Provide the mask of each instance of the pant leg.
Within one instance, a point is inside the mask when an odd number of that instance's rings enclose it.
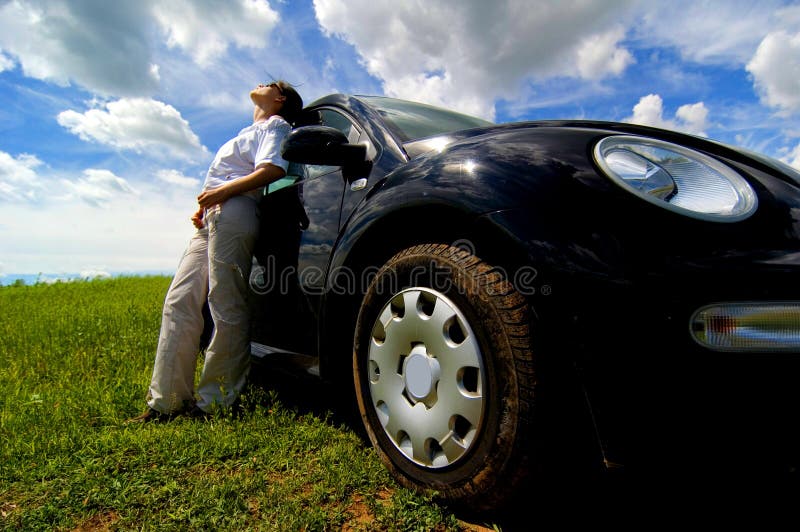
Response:
[[[179,265],[166,296],[162,314],[161,329],[152,377],[148,395],[148,405],[159,412],[170,413],[181,409],[194,402],[194,379],[200,339],[204,323],[202,312],[208,293],[208,229],[199,229],[193,237]]]
[[[208,303],[214,321],[215,329],[205,355],[205,362],[198,386],[198,407],[207,411],[215,404],[230,406],[244,387],[249,367],[250,355],[248,289],[254,245],[258,232],[257,203],[251,199],[240,195],[227,200],[208,220],[209,234],[209,286]]]

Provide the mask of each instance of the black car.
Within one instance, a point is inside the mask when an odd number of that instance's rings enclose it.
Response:
[[[693,476],[758,472],[792,475],[800,461],[800,173],[777,161],[702,138],[631,124],[589,121],[539,121],[499,125],[427,105],[383,97],[331,95],[313,102],[283,145],[284,158],[294,162],[287,177],[271,186],[264,200],[261,248],[251,282],[256,302],[252,352],[258,357],[284,361],[333,383],[344,397],[353,389],[366,430],[381,459],[401,483],[474,508],[491,508],[509,497],[521,481],[556,475],[626,471]]]

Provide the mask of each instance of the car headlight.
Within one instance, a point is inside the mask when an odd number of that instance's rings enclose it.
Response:
[[[622,135],[606,137],[595,145],[594,156],[597,164],[612,180],[623,188],[652,203],[684,215],[704,220],[720,222],[736,222],[748,217],[757,209],[757,196],[747,181],[731,168],[712,158],[696,151],[674,144],[648,138]]]

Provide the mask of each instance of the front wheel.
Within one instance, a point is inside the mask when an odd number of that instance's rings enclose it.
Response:
[[[436,493],[445,500],[484,510],[501,504],[527,472],[535,381],[528,304],[499,270],[463,249],[442,244],[426,244],[409,248],[395,255],[381,268],[370,285],[359,312],[354,343],[353,369],[359,410],[371,442],[390,471],[403,486]]]

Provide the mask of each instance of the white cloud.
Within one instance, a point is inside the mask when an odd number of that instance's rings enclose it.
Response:
[[[621,26],[602,34],[591,35],[581,43],[577,50],[577,65],[580,76],[586,79],[600,79],[607,76],[621,74],[627,66],[635,62],[633,57],[629,51],[618,46],[619,41],[623,39],[625,32]]]
[[[419,100],[490,118],[494,117],[494,102],[499,99],[517,100],[527,82],[535,84],[557,77],[596,80],[622,75],[634,63],[633,46],[641,50],[674,49],[685,59],[700,64],[720,64],[738,68],[745,65],[769,30],[781,27],[796,32],[800,19],[800,9],[781,0],[710,2],[679,0],[668,2],[513,0],[482,1],[430,0],[424,3],[397,3],[390,0],[314,0],[317,20],[325,33],[338,36],[354,46],[367,70],[382,81],[385,94]],[[782,73],[786,87],[780,90],[776,77],[756,76],[784,106],[796,104],[786,101],[792,96],[800,97],[796,71]],[[665,68],[671,54],[664,53]],[[790,47],[783,54],[795,54]]]
[[[747,65],[747,69],[753,76],[755,85],[760,95],[762,103],[778,109],[782,112],[788,114],[800,111],[800,33],[790,34],[783,31],[777,31],[769,34],[763,39],[751,60]]]
[[[62,183],[69,196],[77,197],[95,207],[103,206],[115,197],[124,196],[136,196],[137,192],[128,183],[125,179],[117,176],[108,170],[100,169],[86,169],[83,173],[84,177],[75,181],[63,180]]]
[[[188,177],[176,170],[160,170],[156,172],[156,177],[163,182],[181,187],[194,188],[198,188],[200,185],[200,180],[195,178]]]
[[[279,22],[279,16],[266,0],[172,0],[165,2],[158,0],[139,0],[131,2],[110,2],[106,0],[4,0],[0,4],[0,72],[18,62],[25,76],[42,80],[62,86],[78,85],[93,93],[111,97],[132,97],[153,96],[161,87],[161,76],[166,72],[160,61],[175,62],[163,53],[165,47],[182,49],[198,65],[208,66],[228,53],[230,47],[262,49],[268,45],[268,37]],[[229,55],[227,63],[238,59]]]
[[[497,0],[493,2],[450,0],[430,0],[424,3],[395,2],[391,0],[314,0],[316,15],[324,33],[338,36],[355,46],[369,72],[382,80],[385,92],[389,95],[446,106],[470,114],[494,118],[494,100],[501,97],[513,98],[525,80],[562,76],[597,79],[618,74],[631,62],[632,56],[619,43],[625,33],[618,24],[629,15],[629,1],[580,0],[560,1]],[[589,48],[594,44],[600,46],[596,51]]]
[[[79,275],[80,279],[87,279],[108,278],[112,277],[110,273],[101,268],[90,268],[81,271]]]
[[[105,104],[104,109],[93,108],[83,113],[70,110],[59,113],[57,120],[59,124],[86,141],[93,141],[116,148],[129,150],[159,157],[172,157],[190,160],[199,155],[205,157],[207,152],[197,136],[175,108],[165,103],[150,99],[135,98],[122,99]]]
[[[633,115],[623,120],[628,122],[659,127],[663,127],[665,123],[663,116],[663,99],[658,95],[651,94],[642,97],[633,109]]]
[[[146,94],[155,89],[157,80],[151,73],[151,46],[148,40],[149,28],[146,2],[109,2],[102,0],[75,2],[60,0],[14,0],[0,4],[0,48],[18,60],[25,75],[65,86],[73,82],[100,94],[131,95]]]
[[[151,77],[156,81],[160,81],[161,77],[160,76],[160,66],[156,64],[151,64],[149,68],[149,72]]]
[[[14,66],[14,62],[8,57],[2,53],[2,50],[0,50],[0,73],[7,70],[11,70]]]
[[[105,169],[86,169],[78,179],[72,179],[50,175],[39,175],[37,169],[46,165],[35,156],[26,154],[15,157],[0,151],[0,201],[23,205],[38,204],[39,208],[50,207],[55,203],[66,202],[74,198],[82,200],[95,207],[104,205],[113,198],[121,196],[134,196],[138,193],[126,180]]]
[[[265,48],[269,34],[279,21],[278,13],[271,8],[268,2],[262,0],[212,1],[199,2],[186,0],[172,0],[168,2],[156,2],[153,6],[153,13],[167,36],[167,44],[171,47],[178,47],[190,55],[198,65],[207,66],[223,55],[231,44],[244,48]]]
[[[633,115],[622,120],[626,122],[666,129],[683,131],[694,135],[706,136],[704,131],[707,126],[708,111],[703,102],[683,105],[679,107],[676,113],[677,120],[672,120],[664,117],[663,99],[655,93],[640,98],[639,102],[633,107]]]
[[[686,104],[679,107],[675,115],[679,120],[678,128],[696,135],[707,136],[705,130],[707,127],[708,110],[702,102],[691,104]]]
[[[641,17],[638,24],[632,27],[638,38],[649,46],[664,47],[675,46],[684,58],[699,63],[742,65],[749,59],[753,51],[768,29],[785,17],[781,14],[782,0],[727,0],[723,2],[714,2],[691,0],[672,0],[668,2],[639,2]]]
[[[22,154],[15,158],[10,154],[0,151],[0,203],[8,201],[12,202],[25,201],[34,201],[41,197],[43,190],[36,169],[44,164],[34,155]]]
[[[193,193],[183,198],[164,192],[163,186],[140,183],[139,198],[126,194],[112,194],[104,203],[104,208],[97,208],[82,201],[57,201],[41,209],[31,209],[23,204],[7,204],[0,212],[0,248],[5,271],[16,273],[71,273],[89,270],[121,272],[162,271],[174,271],[194,229],[189,218],[196,206]]]
[[[0,254],[2,271],[18,273],[67,273],[82,272],[81,277],[108,272],[174,271],[182,252],[194,230],[189,218],[196,209],[196,193],[179,186],[165,186],[161,179],[152,179],[149,169],[141,168],[141,175],[125,179],[106,169],[90,168],[75,176],[53,175],[45,163],[30,155],[11,156],[0,151],[0,183],[10,183],[17,191],[15,197],[0,193],[0,197],[7,200],[0,209]],[[157,173],[174,181],[183,176],[174,170]],[[37,204],[33,207],[25,193],[32,186],[36,192]],[[43,167],[48,169],[48,175],[36,175]]]
[[[781,158],[782,161],[800,171],[800,143],[798,143],[786,156]]]

